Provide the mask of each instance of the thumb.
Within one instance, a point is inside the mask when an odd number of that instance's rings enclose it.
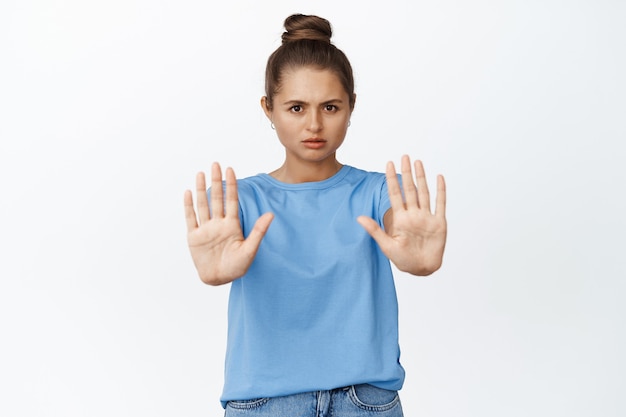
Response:
[[[370,235],[378,244],[383,252],[385,252],[385,249],[388,245],[391,239],[382,229],[378,224],[378,223],[371,218],[366,216],[358,216],[357,221]]]
[[[250,233],[244,242],[245,248],[255,254],[272,221],[275,216],[271,213],[266,213],[259,217],[256,222],[254,226]]]

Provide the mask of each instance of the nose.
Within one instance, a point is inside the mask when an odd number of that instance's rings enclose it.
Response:
[[[309,112],[308,125],[308,129],[312,132],[319,132],[322,128],[323,127],[322,120],[322,116],[320,111],[316,109]]]

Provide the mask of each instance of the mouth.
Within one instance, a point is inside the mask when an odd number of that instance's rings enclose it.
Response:
[[[303,145],[308,148],[311,149],[318,149],[322,147],[326,144],[327,141],[323,139],[319,138],[310,138],[302,141]]]

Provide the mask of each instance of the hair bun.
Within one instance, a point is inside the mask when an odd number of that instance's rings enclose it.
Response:
[[[329,21],[318,16],[310,15],[295,14],[290,16],[285,20],[284,25],[286,32],[283,33],[282,38],[282,43],[284,44],[295,41],[304,40],[314,40],[329,43],[332,36],[332,29]]]

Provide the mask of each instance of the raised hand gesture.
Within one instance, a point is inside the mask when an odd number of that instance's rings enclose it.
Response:
[[[237,184],[235,174],[231,168],[226,169],[226,194],[224,198],[221,169],[218,163],[214,163],[211,172],[211,204],[209,209],[206,187],[205,175],[201,171],[196,178],[197,204],[197,215],[193,205],[193,198],[190,189],[185,192],[184,199],[185,215],[188,233],[187,237],[191,256],[202,281],[211,285],[218,285],[230,282],[244,275],[253,261],[259,246],[273,218],[273,214],[267,212],[258,219],[248,237],[244,238],[239,219]]]
[[[447,233],[447,224],[445,216],[446,195],[445,182],[443,176],[439,175],[437,179],[437,194],[434,215],[431,211],[430,197],[425,177],[424,169],[421,161],[415,161],[414,165],[416,182],[414,182],[409,156],[403,155],[401,165],[403,198],[401,189],[396,174],[394,163],[388,162],[386,170],[386,176],[391,207],[384,216],[385,231],[371,218],[361,215],[357,220],[376,241],[383,252],[396,266],[399,270],[421,276],[429,275],[439,269],[442,263]]]

